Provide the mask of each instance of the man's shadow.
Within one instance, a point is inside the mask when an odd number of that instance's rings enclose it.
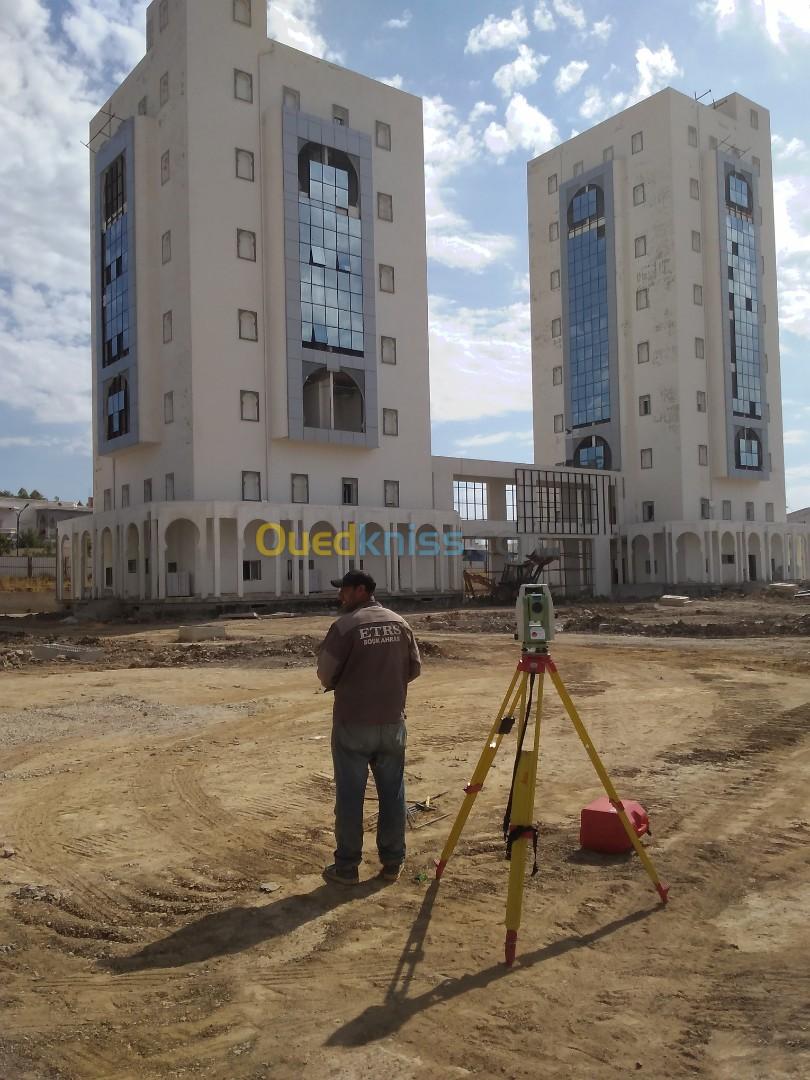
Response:
[[[145,946],[138,952],[130,956],[103,960],[101,964],[116,973],[123,974],[158,968],[176,968],[243,951],[263,942],[289,934],[300,927],[353,900],[369,896],[386,886],[382,879],[370,879],[351,889],[337,884],[325,884],[308,893],[297,894],[260,907],[235,907],[207,915],[181,928],[160,940]]]

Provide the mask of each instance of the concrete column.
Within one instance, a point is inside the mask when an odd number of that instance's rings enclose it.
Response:
[[[394,545],[389,539],[385,548],[386,570],[386,580],[389,593],[394,594],[398,591],[398,584],[396,570],[397,565],[396,560],[396,554],[394,550]],[[392,538],[396,536],[396,530],[394,525],[389,521],[387,525],[388,535]]]
[[[592,551],[592,566],[593,594],[599,596],[610,596],[612,592],[612,561],[610,547],[610,538],[606,536],[595,536],[591,539]],[[578,579],[582,585],[582,576]]]
[[[282,553],[275,556],[273,560],[274,582],[274,593],[277,598],[282,595],[282,571],[285,555]]]
[[[156,595],[157,599],[166,599],[166,564],[167,546],[165,532],[162,522],[159,521],[155,523],[157,546],[157,562],[156,566],[157,582]]]
[[[763,563],[762,570],[762,575],[764,583],[771,583],[772,577],[770,547],[770,533],[766,529],[762,537],[762,559]]]
[[[121,594],[120,583],[121,576],[120,571],[120,526],[116,523],[112,528],[111,532],[112,538],[112,592],[115,597],[120,597]]]
[[[236,524],[237,539],[236,546],[236,566],[237,594],[240,599],[244,597],[243,561],[245,552],[244,535],[244,529],[242,520],[237,515]]]
[[[62,539],[57,528],[56,566],[56,598],[60,601],[64,599],[63,590],[63,550]]]
[[[138,525],[138,596],[140,600],[146,600],[146,578],[145,567],[148,554],[146,547],[144,524],[141,520]]]
[[[708,582],[714,584],[715,580],[714,544],[714,530],[707,530],[704,535],[707,547],[708,555]]]
[[[103,562],[103,556],[101,551],[100,536],[99,528],[95,528],[93,532],[93,549],[92,553],[93,571],[93,596],[98,599],[102,596]]]
[[[160,559],[159,548],[158,523],[157,519],[153,516],[150,520],[150,590],[151,599],[156,600],[160,597],[159,580],[159,563]]]
[[[212,558],[213,566],[213,595],[217,598],[221,598],[222,594],[221,579],[221,518],[216,514],[213,519],[213,531],[212,540],[213,554]]]
[[[701,548],[701,582],[705,584],[708,576],[707,567],[706,549],[705,532],[700,532],[698,536]]]
[[[415,530],[412,522],[408,522],[407,541],[410,549],[408,555],[410,562],[411,591],[412,595],[417,593],[417,559],[415,541]]]
[[[678,537],[675,533],[670,531],[669,533],[668,548],[670,552],[671,582],[674,586],[678,584],[678,576],[677,563],[678,547],[677,545]]]

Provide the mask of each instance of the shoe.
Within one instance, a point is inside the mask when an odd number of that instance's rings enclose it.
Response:
[[[395,864],[393,865],[383,866],[379,876],[384,880],[388,882],[394,883],[398,881],[404,868],[404,864]]]
[[[357,868],[339,868],[335,864],[331,864],[324,869],[322,875],[325,880],[329,882],[337,883],[344,886],[355,886],[359,884],[359,873]]]

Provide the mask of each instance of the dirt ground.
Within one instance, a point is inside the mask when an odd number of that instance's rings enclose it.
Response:
[[[685,611],[598,609],[597,634],[563,631],[553,649],[558,667],[621,794],[647,806],[654,830],[648,849],[672,891],[664,909],[635,857],[588,856],[578,848],[579,809],[601,793],[589,761],[550,687],[546,691],[538,800],[540,873],[527,881],[517,965],[502,966],[507,866],[500,832],[515,744],[508,739],[438,888],[432,870],[517,659],[509,612],[414,615],[426,662],[409,700],[409,800],[442,795],[410,832],[406,874],[392,887],[376,880],[372,797],[362,886],[352,891],[323,883],[319,872],[331,858],[330,698],[318,693],[311,656],[329,618],[228,623],[229,642],[177,646],[175,627],[33,627],[23,619],[0,633],[0,841],[16,853],[0,861],[0,1072],[2,1080],[211,1077],[227,1080],[438,1080],[468,1076],[569,1080],[705,1077],[715,1080],[778,1080],[810,1076],[808,961],[810,886],[810,641],[797,620],[790,631],[772,631],[809,610],[752,600],[699,602]],[[610,619],[653,625],[757,623],[760,637],[636,636]],[[104,649],[93,663],[34,660],[31,645],[51,637]]]

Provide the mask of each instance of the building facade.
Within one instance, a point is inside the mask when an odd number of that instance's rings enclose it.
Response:
[[[808,533],[786,521],[769,115],[763,107],[735,93],[708,106],[668,88],[531,161],[528,167],[535,461],[621,472],[623,520],[613,550],[613,581],[619,584],[728,584],[798,578],[808,574]]]
[[[454,511],[435,511],[431,471],[422,100],[267,39],[263,0],[155,0],[147,10],[146,55],[91,123],[92,303],[95,513],[91,522],[62,531],[70,581],[61,585],[65,594],[155,600],[176,596],[306,595],[330,589],[329,578],[361,561],[390,591],[459,590],[458,558],[413,556],[413,536],[451,531],[459,524]],[[256,545],[257,529],[274,522],[291,538],[282,557],[266,557]],[[356,553],[327,541],[353,527],[379,539]],[[308,533],[327,537],[318,552],[306,551]]]

